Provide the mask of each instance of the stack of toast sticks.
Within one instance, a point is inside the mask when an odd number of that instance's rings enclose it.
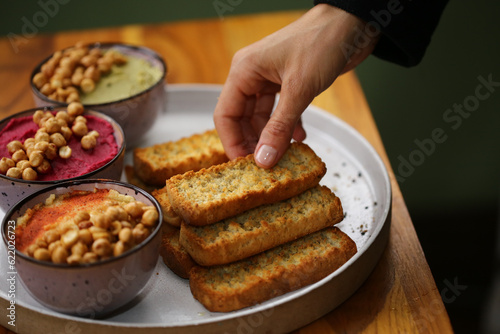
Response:
[[[357,252],[356,244],[344,233],[334,225],[342,221],[344,215],[340,199],[327,187],[319,184],[326,171],[326,165],[307,144],[294,142],[277,165],[270,169],[259,168],[255,163],[252,155],[229,161],[214,129],[175,141],[135,149],[133,166],[126,166],[128,181],[151,192],[161,205],[165,223],[161,251],[164,263],[180,277],[188,279],[193,296],[208,310],[214,312],[228,312],[248,307],[316,282],[329,275],[346,262]]]

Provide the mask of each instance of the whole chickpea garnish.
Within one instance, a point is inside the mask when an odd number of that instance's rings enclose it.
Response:
[[[24,150],[25,148],[23,144],[19,141],[17,140],[13,140],[7,144],[7,148],[10,155],[11,153],[11,155],[15,152],[19,150]]]
[[[0,160],[0,173],[4,174],[11,168],[16,166],[16,163],[11,159],[6,157],[2,157]]]
[[[76,117],[84,113],[84,109],[83,105],[79,102],[73,102],[68,105],[67,110],[68,114],[73,117]]]
[[[32,181],[37,179],[37,173],[33,168],[29,167],[26,167],[22,172],[22,178],[23,180]]]

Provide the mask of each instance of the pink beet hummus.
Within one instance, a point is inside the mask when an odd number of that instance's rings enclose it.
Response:
[[[92,115],[85,115],[89,131],[96,130],[99,134],[96,148],[89,150],[84,150],[81,146],[79,138],[72,136],[68,142],[72,150],[72,156],[68,159],[63,159],[59,157],[51,161],[52,170],[46,174],[38,174],[37,181],[47,181],[60,180],[77,177],[93,171],[101,167],[114,158],[117,154],[119,149],[115,139],[113,127],[106,121]],[[18,140],[22,142],[28,138],[33,138],[39,127],[33,121],[31,116],[12,119],[0,132],[0,157],[11,157],[6,147],[9,142],[13,140]]]

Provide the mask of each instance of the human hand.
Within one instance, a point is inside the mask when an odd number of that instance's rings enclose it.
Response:
[[[292,138],[297,141],[305,140],[306,135],[301,122],[302,113],[315,97],[331,85],[338,75],[355,67],[371,53],[375,44],[375,39],[366,43],[350,56],[346,52],[346,47],[357,47],[356,40],[364,29],[365,23],[356,17],[340,9],[324,4],[318,4],[295,22],[253,44],[238,51],[233,58],[230,71],[214,112],[214,122],[227,155],[231,159],[251,153],[255,153],[255,161],[260,167],[269,168],[277,163],[288,147]],[[279,91],[280,97],[274,112],[272,112],[276,95]]]

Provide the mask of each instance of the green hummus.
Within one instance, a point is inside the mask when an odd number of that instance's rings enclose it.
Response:
[[[96,88],[91,92],[87,94],[81,93],[80,97],[83,104],[101,104],[124,99],[139,93],[149,88],[158,82],[161,78],[163,74],[161,69],[153,66],[145,60],[137,57],[125,55],[128,61],[122,65],[113,65],[109,73],[102,76],[96,84]]]

